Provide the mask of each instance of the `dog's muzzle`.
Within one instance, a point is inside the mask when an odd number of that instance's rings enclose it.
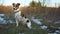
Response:
[[[14,8],[13,6],[13,10],[16,10],[15,6]]]

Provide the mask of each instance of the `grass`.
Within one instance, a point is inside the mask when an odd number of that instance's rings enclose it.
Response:
[[[21,22],[20,22],[18,27],[14,26],[17,24],[8,24],[2,27],[2,29],[0,26],[0,34],[17,34],[21,33],[28,34],[47,34],[47,31],[46,30],[38,29],[41,27],[39,25],[32,23],[33,24],[32,27],[37,29],[28,29],[24,24],[23,26]],[[5,28],[4,29],[4,27],[5,27]],[[6,27],[7,27],[7,28],[6,29]]]

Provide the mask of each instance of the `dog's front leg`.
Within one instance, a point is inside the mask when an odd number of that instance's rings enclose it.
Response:
[[[18,27],[18,20],[16,18],[16,27]]]

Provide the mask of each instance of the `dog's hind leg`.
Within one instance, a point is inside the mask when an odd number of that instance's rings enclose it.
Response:
[[[27,26],[30,30],[32,28],[31,25],[31,23],[27,23]]]

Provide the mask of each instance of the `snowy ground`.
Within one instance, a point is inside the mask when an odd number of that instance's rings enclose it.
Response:
[[[33,18],[32,17],[32,21],[37,24],[40,25],[41,29],[46,30],[48,31],[48,34],[60,34],[60,30],[55,30],[54,32],[50,30],[49,32],[48,29],[47,30],[48,26],[44,25],[39,19]]]
[[[37,19],[37,18],[32,18],[31,20],[36,24],[40,26],[40,29],[47,30],[47,28],[48,26],[45,25],[40,21],[40,19]],[[0,14],[0,24],[7,24],[8,22],[12,24],[12,23],[16,23],[15,22],[9,19],[8,21],[5,18],[2,18],[4,16],[4,14]],[[58,34],[60,32],[60,30],[59,31],[56,30],[55,32],[53,32],[53,34]],[[48,33],[48,34],[52,34],[52,33]],[[32,29],[34,29],[32,28]],[[58,31],[56,32],[56,31]],[[20,34],[20,33],[19,33]]]

